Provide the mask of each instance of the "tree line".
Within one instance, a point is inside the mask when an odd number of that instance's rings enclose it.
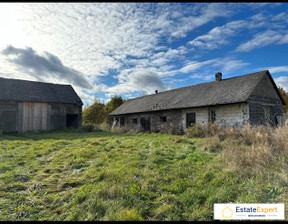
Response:
[[[92,105],[84,107],[82,114],[82,120],[84,125],[94,125],[106,123],[112,123],[113,119],[109,114],[123,103],[126,101],[120,96],[114,96],[106,104],[97,99],[95,101]]]

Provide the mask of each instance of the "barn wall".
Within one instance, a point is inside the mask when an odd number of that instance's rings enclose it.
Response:
[[[240,103],[236,104],[231,104],[214,106],[199,108],[194,108],[182,110],[182,126],[185,131],[186,127],[186,114],[189,113],[195,113],[196,117],[196,123],[202,125],[207,125],[210,121],[211,123],[211,110],[215,111],[215,115],[216,120],[215,121],[219,126],[224,127],[240,127],[244,124],[247,124],[249,121],[249,111],[248,104],[244,103]]]
[[[270,125],[275,126],[280,125],[284,125],[284,116],[281,99],[280,98],[271,81],[268,76],[264,76],[255,89],[249,98],[249,109],[250,125]]]
[[[16,102],[14,101],[0,101],[0,133],[4,133],[17,132],[17,123],[18,115],[17,117],[18,106]]]
[[[182,119],[181,120],[182,129],[185,130],[186,128],[186,115],[189,113],[195,113],[195,119],[197,124],[203,125],[207,125],[209,120],[208,119],[208,107],[204,107],[200,108],[195,108],[187,109],[183,109],[181,115]]]
[[[146,131],[156,132],[176,130],[182,131],[186,129],[186,115],[189,113],[195,113],[196,123],[202,125],[207,125],[211,121],[210,116],[211,116],[209,111],[212,109],[215,110],[216,116],[215,122],[219,125],[223,127],[240,127],[244,124],[247,124],[249,121],[249,109],[248,104],[244,103],[240,103],[238,104],[234,104],[209,107],[194,108],[178,110],[162,111],[158,112],[144,113],[116,116],[117,123],[114,124],[114,127],[121,127],[129,130],[136,131],[145,131],[141,121],[144,118],[150,120],[150,129]],[[124,125],[121,125],[121,117],[124,118]],[[163,117],[166,117],[165,121],[163,121]],[[135,122],[137,119],[137,123]]]
[[[244,124],[248,124],[249,122],[249,107],[247,103],[240,103],[236,104],[233,104],[218,106],[215,107],[216,111],[216,122],[219,126],[224,127],[232,127],[239,128],[243,126]]]
[[[179,110],[173,110],[169,111],[162,111],[150,113],[142,113],[125,115],[117,116],[113,117],[118,121],[114,125],[114,127],[123,128],[133,131],[149,131],[153,132],[168,131],[173,129],[176,130],[180,130],[182,129],[181,120],[181,111]],[[122,125],[120,120],[124,117],[124,125]],[[162,120],[165,118],[166,116],[166,120]]]
[[[60,129],[63,128],[69,127],[77,128],[81,127],[82,123],[82,106],[71,104],[58,104],[52,103],[54,104],[49,104],[50,118],[50,130]]]
[[[21,109],[22,106],[22,111],[20,108],[19,114],[22,115],[22,123],[20,119],[19,121],[19,127],[18,131],[22,132],[31,131],[44,131],[48,130],[47,122],[48,112],[48,104],[46,103],[22,102],[24,103],[19,103]]]
[[[284,116],[283,109],[281,104],[279,104],[279,100],[271,98],[255,96],[250,98],[249,104],[249,108],[250,124],[253,125],[270,125],[275,126],[280,125],[284,125]]]
[[[7,133],[17,132],[36,131],[47,131],[69,127],[77,128],[81,127],[82,121],[82,106],[78,105],[70,104],[53,104],[47,103],[27,102],[5,101],[0,101],[0,132]]]

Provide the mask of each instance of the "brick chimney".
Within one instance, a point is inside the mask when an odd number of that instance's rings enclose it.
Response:
[[[217,81],[221,81],[222,79],[222,73],[221,72],[217,72],[215,75],[216,82]]]

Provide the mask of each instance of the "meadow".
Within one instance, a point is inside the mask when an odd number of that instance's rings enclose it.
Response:
[[[246,127],[239,132],[231,130],[210,132],[204,136],[199,135],[199,130],[188,132],[184,135],[136,133],[124,133],[101,131],[95,131],[91,132],[70,130],[47,133],[32,133],[0,136],[0,221],[14,221],[46,220],[50,221],[131,220],[166,220],[170,221],[179,220],[200,221],[213,220],[213,203],[285,203],[287,220],[288,195],[287,158],[287,128],[272,130]]]

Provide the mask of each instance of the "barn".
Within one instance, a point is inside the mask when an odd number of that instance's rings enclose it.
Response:
[[[64,85],[48,83],[30,81],[15,79],[0,78],[0,133],[20,133],[30,131],[47,131],[64,128],[77,128],[81,127],[82,119],[82,101],[76,93],[71,85]]]
[[[114,117],[114,126],[136,131],[146,131],[157,132],[173,128],[182,131],[191,125],[195,123],[202,125],[206,125],[214,122],[223,127],[234,127],[239,128],[246,124],[255,125],[267,125],[275,126],[284,124],[283,108],[282,107],[285,103],[269,71],[265,70],[257,72],[230,78],[223,79],[220,72],[215,74],[215,81],[180,88],[162,92],[155,91],[155,94],[148,95],[128,100],[109,114]]]

